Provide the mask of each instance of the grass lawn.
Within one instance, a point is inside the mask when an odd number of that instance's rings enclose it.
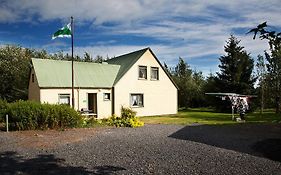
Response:
[[[200,124],[235,124],[239,122],[233,121],[230,113],[219,113],[215,112],[211,109],[205,108],[192,108],[194,109],[180,110],[177,115],[172,115],[154,116],[140,117],[140,120],[147,124],[180,124],[185,125],[197,123]],[[262,116],[259,112],[259,111],[251,113],[247,113],[246,116],[246,122],[249,123],[276,123],[281,121],[281,116],[276,115],[273,110],[265,110]],[[235,114],[236,117],[239,114]]]

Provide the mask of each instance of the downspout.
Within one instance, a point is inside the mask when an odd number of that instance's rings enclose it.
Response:
[[[78,102],[77,100],[77,106],[78,106],[77,110],[80,111],[80,105],[79,107],[80,102],[79,104],[80,98],[79,99],[80,95],[79,97],[80,87],[78,87],[77,90],[77,98]]]
[[[115,113],[115,89],[113,86],[111,90],[112,90],[112,115],[116,114]]]

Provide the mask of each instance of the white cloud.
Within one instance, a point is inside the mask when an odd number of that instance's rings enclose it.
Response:
[[[280,8],[280,0],[238,0],[232,1],[210,0],[199,0],[195,1],[177,0],[172,1],[168,0],[158,0],[154,1],[146,0],[124,0],[120,1],[110,0],[24,0],[13,1],[5,0],[0,3],[0,23],[26,21],[39,22],[56,20],[58,19],[63,21],[68,20],[70,16],[74,16],[77,23],[81,25],[85,23],[92,23],[96,28],[101,29],[103,35],[109,36],[113,35],[126,36],[130,35],[143,37],[143,36],[157,40],[153,43],[148,45],[134,43],[136,44],[129,45],[113,40],[109,42],[101,41],[81,47],[75,47],[76,54],[83,55],[85,50],[94,56],[99,55],[112,57],[150,46],[162,62],[166,62],[170,65],[175,64],[179,56],[185,58],[187,62],[204,71],[218,70],[212,63],[210,69],[208,64],[202,64],[200,68],[197,59],[204,57],[214,59],[213,55],[220,55],[224,54],[223,47],[230,34],[233,34],[242,40],[241,45],[254,56],[258,54],[262,54],[264,49],[268,48],[266,41],[252,40],[252,35],[236,34],[234,29],[243,28],[245,32],[249,29],[264,21],[276,27],[281,27]],[[46,48],[53,48],[61,46],[66,47],[61,43],[43,46]],[[103,25],[108,22],[117,23],[113,27]],[[91,37],[91,35],[80,36],[86,38]]]

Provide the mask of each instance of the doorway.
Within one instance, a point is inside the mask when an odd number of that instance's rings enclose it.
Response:
[[[97,114],[97,93],[88,93],[88,110],[92,112],[91,113]]]

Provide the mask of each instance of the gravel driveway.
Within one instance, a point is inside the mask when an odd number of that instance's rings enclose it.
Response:
[[[20,146],[11,135],[11,133],[0,133],[0,174],[91,174],[281,174],[281,125],[272,125],[243,124],[239,125],[219,125],[209,126],[205,125],[191,126],[169,125],[147,125],[141,128],[109,128],[99,129],[89,137],[81,136],[85,138],[75,142],[69,142],[52,147],[32,147]]]

